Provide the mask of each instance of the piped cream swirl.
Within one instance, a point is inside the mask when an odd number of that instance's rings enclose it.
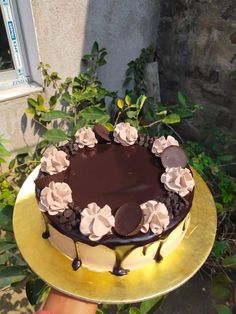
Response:
[[[88,127],[85,127],[78,129],[76,133],[75,134],[75,141],[78,145],[79,148],[84,148],[82,147],[86,146],[91,148],[95,146],[98,142],[95,136],[95,134],[92,129],[93,128]]]
[[[163,203],[152,200],[151,200],[144,203],[140,206],[143,212],[144,216],[144,223],[142,229],[141,227],[141,232],[146,233],[151,229],[151,231],[155,234],[160,234],[165,230],[169,223],[169,218],[168,211],[166,207]]]
[[[161,177],[161,182],[164,183],[165,188],[170,191],[173,191],[177,193],[182,197],[186,196],[187,194],[193,190],[194,186],[195,185],[194,180],[190,171],[188,168],[175,167],[173,168],[166,168],[165,174],[164,172]]]
[[[151,152],[155,154],[155,156],[159,157],[164,150],[166,148],[170,146],[179,146],[179,144],[177,140],[175,140],[175,138],[171,136],[167,136],[167,138],[164,137],[166,136],[162,136],[159,138],[155,139],[154,143],[153,144]]]
[[[65,152],[57,150],[57,148],[52,146],[50,146],[50,147],[46,149],[41,160],[41,171],[45,172],[52,175],[63,171],[64,170],[68,167],[70,163]]]
[[[105,235],[111,232],[111,229],[114,225],[115,221],[114,217],[111,212],[111,208],[107,205],[101,208],[95,203],[93,203],[95,202],[88,204],[86,208],[85,207],[81,213],[81,218],[80,229],[81,233],[87,236],[88,236],[91,241],[96,241],[100,239]]]
[[[124,146],[129,146],[134,144],[138,137],[138,133],[136,128],[132,126],[128,123],[120,122],[122,123],[117,124],[114,130],[114,134],[113,132],[115,142],[119,143]]]
[[[47,212],[51,215],[55,215],[63,211],[68,208],[69,203],[73,202],[72,201],[72,192],[68,184],[59,182],[56,182],[56,184],[53,180],[49,185],[49,186],[44,188],[41,192],[40,197],[39,207],[42,212]]]

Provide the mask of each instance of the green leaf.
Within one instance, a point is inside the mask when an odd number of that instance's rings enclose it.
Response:
[[[0,164],[5,163],[6,163],[6,160],[0,157]]]
[[[167,113],[167,110],[163,110],[161,111],[156,113],[156,114],[158,118],[158,119],[162,119],[166,117]]]
[[[162,120],[163,123],[168,124],[172,124],[179,123],[180,121],[180,116],[177,114],[170,114],[168,115],[163,119]]]
[[[131,99],[132,98],[128,95],[126,95],[125,98],[125,103],[129,106],[132,104]]]
[[[25,109],[25,113],[30,114],[28,115],[34,116],[36,112],[34,108],[30,107]]]
[[[47,130],[42,136],[44,139],[51,143],[58,143],[69,139],[67,135],[63,130],[59,129],[49,129],[51,130]]]
[[[0,144],[0,156],[2,156],[7,157],[11,155],[10,153],[1,142]]]
[[[27,100],[28,105],[34,108],[36,108],[38,105],[37,101],[33,100],[35,99],[29,98]]]
[[[179,103],[184,107],[186,106],[186,98],[179,90],[177,94],[177,95]]]
[[[57,110],[56,110],[54,111],[47,112],[42,114],[41,119],[43,121],[48,121],[46,122],[51,121],[57,119],[61,119],[70,120],[74,118],[68,113],[63,111]]]
[[[118,99],[116,103],[117,107],[120,109],[122,109],[124,106],[124,100],[122,99]]]
[[[2,204],[0,208],[0,229],[2,229],[6,231],[12,231],[13,229],[12,222],[13,210],[13,206],[9,205]],[[5,195],[5,198],[7,198],[7,195]],[[11,194],[10,190],[9,193]],[[2,194],[1,196],[3,196]]]
[[[75,126],[74,131],[74,133],[79,129],[86,126],[86,120],[82,118],[81,117]]]
[[[217,211],[217,213],[221,215],[224,214],[225,210],[224,206],[220,203],[216,202],[215,203]]]
[[[141,314],[140,310],[139,309],[135,307],[131,307],[129,310],[129,314]]]
[[[104,114],[104,110],[96,106],[90,106],[88,107],[87,107],[80,112],[80,116],[88,121],[93,122],[93,121],[98,122],[96,121],[102,118]]]
[[[213,296],[214,297],[218,299],[224,300],[228,300],[231,294],[231,281],[229,277],[224,273],[220,273],[214,277],[213,278],[211,292]]]
[[[190,110],[185,109],[184,111],[182,110],[178,110],[177,112],[182,119],[187,119],[192,117],[193,116],[193,112]]]
[[[220,257],[224,252],[225,248],[225,244],[222,240],[221,242],[219,241],[215,241],[213,248],[213,253],[215,257]]]
[[[95,41],[93,44],[91,52],[93,54],[98,52],[99,48],[99,46],[97,42]]]
[[[2,253],[12,248],[16,247],[16,243],[11,241],[7,241],[4,239],[0,239],[0,253]]]
[[[9,169],[13,169],[15,165],[16,161],[15,157],[14,159],[11,160],[8,166]]]
[[[42,95],[39,94],[37,97],[37,100],[38,106],[43,106],[44,102],[44,100],[42,96]]]
[[[232,310],[227,306],[223,304],[216,304],[215,306],[217,313],[218,314],[233,314]]]
[[[142,95],[138,98],[137,102],[139,109],[140,110],[141,110],[147,98],[145,95]]]
[[[55,95],[54,95],[50,97],[49,101],[49,105],[52,107],[56,104],[58,97]]]
[[[114,127],[111,123],[107,123],[104,125],[107,130],[111,132],[114,131]]]
[[[61,98],[63,100],[69,103],[71,103],[72,99],[71,94],[70,96],[69,92],[65,92],[65,94],[64,92]]]
[[[27,99],[28,105],[31,106],[27,109],[33,108],[37,111],[42,112],[46,112],[47,110],[45,106],[43,104],[42,96],[40,95],[38,95],[37,99],[38,101],[33,100],[35,99],[29,98]],[[26,109],[27,112],[31,114],[33,113],[33,110],[28,110]]]
[[[49,290],[50,289],[48,285],[42,280],[39,278],[35,278],[37,279],[34,279],[27,281],[26,286],[26,294],[29,301],[31,305],[35,305],[38,304],[43,297]]]
[[[96,120],[96,123],[98,123],[102,125],[107,123],[110,119],[110,116],[106,114],[105,113],[102,117]]]
[[[6,267],[0,268],[0,289],[12,284],[23,280],[27,275],[25,269],[19,268],[15,266],[10,266]]]
[[[156,311],[157,309],[161,305],[163,298],[164,297],[159,297],[145,301],[142,302],[140,308],[140,313],[143,314],[153,313],[155,309]]]
[[[105,65],[107,63],[106,60],[102,59],[98,61],[98,65],[101,66]]]
[[[236,255],[232,255],[234,256],[229,256],[224,258],[223,262],[223,266],[225,267],[232,268],[236,268]]]
[[[87,54],[88,55],[84,55],[82,58],[82,61],[90,61],[91,59],[91,55]]]
[[[7,264],[6,263],[9,259],[9,254],[6,252],[2,254],[0,254],[0,266],[3,265]]]
[[[128,117],[129,118],[131,119],[136,117],[137,113],[136,111],[127,111],[126,114]]]

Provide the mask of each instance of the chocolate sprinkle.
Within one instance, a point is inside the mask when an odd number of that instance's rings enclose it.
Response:
[[[158,198],[157,201],[163,202],[166,206],[168,210],[170,218],[172,219],[180,215],[185,208],[189,206],[189,202],[184,198],[174,192],[170,192],[172,191],[168,192],[168,197],[164,198]]]
[[[186,154],[182,148],[178,146],[170,146],[165,149],[164,150],[161,155],[161,160],[162,164],[165,168],[180,167],[185,168],[187,164],[187,158]]]

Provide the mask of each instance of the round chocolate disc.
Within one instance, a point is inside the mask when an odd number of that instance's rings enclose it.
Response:
[[[181,147],[177,146],[170,146],[165,149],[164,150],[161,155],[161,160],[162,164],[165,168],[180,167],[185,168],[185,167],[187,164],[187,156],[183,149]]]
[[[94,132],[99,142],[110,142],[111,140],[110,136],[110,132],[103,126],[99,124],[96,124],[93,129]]]
[[[117,234],[124,236],[129,236],[134,235],[138,233],[142,227],[143,223],[143,213],[139,205],[135,203],[125,203],[116,211],[115,218],[115,226],[114,228]]]

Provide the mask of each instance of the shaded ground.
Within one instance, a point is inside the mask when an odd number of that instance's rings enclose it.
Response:
[[[199,273],[184,285],[178,289],[170,293],[169,294],[164,301],[160,309],[152,314],[216,314],[216,311],[214,309],[209,291],[210,286],[210,282],[203,278]],[[0,291],[0,314],[33,314],[34,310],[32,306],[28,303],[23,286],[18,285],[11,289],[7,289],[3,291]]]
[[[199,273],[184,285],[178,289],[170,293],[169,294],[164,301],[160,309],[155,313],[162,314],[216,314],[216,310],[214,309],[211,296],[209,291],[210,287],[210,282],[202,277],[200,273]]]
[[[34,309],[33,308],[29,303],[26,297],[25,291],[24,289],[24,285],[17,285],[13,288],[8,288],[3,291],[0,291],[0,314],[30,314],[34,313]]]

